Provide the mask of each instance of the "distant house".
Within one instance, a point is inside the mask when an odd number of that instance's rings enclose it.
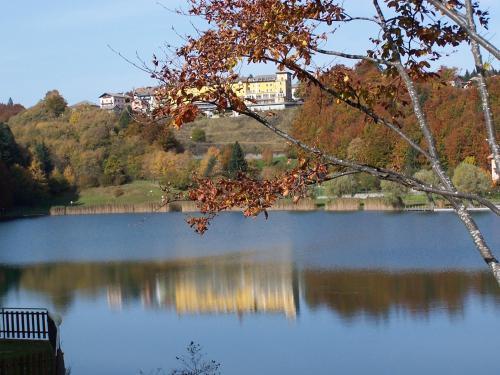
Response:
[[[472,87],[479,81],[479,77],[476,76],[469,79],[463,86],[463,88],[468,89],[466,88]]]
[[[118,93],[103,93],[99,98],[100,109],[111,110],[123,110],[130,103],[132,98],[126,94]]]
[[[493,154],[492,154],[488,156],[488,160],[490,161],[491,165],[491,177],[494,184],[498,184],[499,182],[500,177],[498,172],[495,167],[495,162],[493,156]]]
[[[134,89],[133,93],[132,110],[136,112],[140,112],[147,113],[151,112],[157,105],[157,102],[155,96],[156,88],[152,87],[146,87],[142,88]]]
[[[463,79],[459,77],[455,77],[454,79],[448,81],[447,84],[452,87],[460,88],[464,88],[464,87],[466,84]]]

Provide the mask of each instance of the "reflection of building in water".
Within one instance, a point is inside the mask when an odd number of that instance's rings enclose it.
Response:
[[[299,305],[298,280],[291,264],[282,265],[232,264],[206,264],[186,267],[167,274],[161,274],[157,276],[154,294],[155,303],[159,306],[173,306],[179,314],[200,313],[235,313],[239,314],[263,312],[283,313],[290,318],[295,318],[298,312]],[[143,301],[148,300],[147,296],[143,297]]]
[[[111,286],[111,285],[107,287],[107,298],[108,306],[112,308],[117,310],[121,310],[123,305],[123,300],[122,289],[120,285],[115,285]]]

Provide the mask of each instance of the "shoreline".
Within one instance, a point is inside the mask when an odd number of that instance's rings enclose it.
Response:
[[[200,213],[194,201],[183,201],[181,202],[174,202],[167,205],[161,205],[155,202],[135,204],[112,204],[81,206],[56,206],[52,207],[43,213],[7,214],[4,216],[0,216],[0,222],[27,218],[34,218],[48,216],[102,215],[107,214],[159,213],[177,212],[186,213]],[[358,200],[335,200],[321,205],[312,199],[305,199],[296,204],[289,201],[280,201],[267,211],[312,212],[316,211],[333,212],[429,212],[427,213],[453,212],[452,208],[440,207],[432,207],[424,205],[418,206],[394,207],[385,203],[380,200],[362,202]],[[467,211],[474,212],[484,212],[491,211],[486,207],[470,207]],[[240,209],[235,208],[227,211],[230,212],[241,212]]]
[[[49,216],[91,215],[106,214],[154,213],[166,213],[170,212],[193,213],[199,213],[200,211],[196,206],[195,202],[189,201],[176,202],[163,206],[156,203],[140,204],[116,204],[76,207],[54,207],[49,210]],[[427,206],[417,207],[395,207],[377,202],[373,205],[356,206],[346,207],[342,205],[320,204],[311,199],[307,199],[296,204],[289,202],[279,202],[267,211],[309,212],[321,211],[328,212],[430,212],[453,212],[453,208],[434,208]],[[491,211],[486,207],[471,207],[466,210],[473,212],[486,212]],[[226,212],[242,212],[237,207]]]

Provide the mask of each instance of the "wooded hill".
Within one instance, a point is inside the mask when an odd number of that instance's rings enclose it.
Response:
[[[376,125],[358,111],[342,103],[338,104],[332,97],[324,94],[314,87],[302,88],[305,95],[305,103],[294,120],[293,134],[297,137],[331,152],[342,158],[353,158],[365,163],[402,170],[411,174],[420,169],[426,167],[424,160],[415,153],[406,143],[385,127]],[[474,83],[468,88],[453,87],[452,84],[457,77],[455,70],[442,68],[439,72],[440,76],[424,83],[419,83],[420,98],[428,116],[428,120],[435,136],[437,147],[442,156],[444,165],[448,168],[454,168],[468,157],[473,157],[477,165],[487,170],[489,169],[487,157],[490,153],[486,139],[486,132],[477,89]],[[396,118],[404,131],[413,136],[413,139],[425,147],[425,142],[420,137],[415,118],[409,106],[396,105],[386,110],[379,108],[390,120],[397,109],[402,112],[402,117]],[[377,83],[384,79],[377,67],[371,64],[364,63],[357,65],[353,70],[346,68],[351,76],[369,87],[376,88]],[[500,134],[500,75],[488,78],[491,106],[496,124],[496,132]]]
[[[0,104],[0,118],[9,123],[0,125],[0,209],[21,205],[37,204],[44,197],[88,187],[118,185],[130,181],[143,179],[167,182],[180,189],[186,188],[194,171],[203,176],[227,175],[232,143],[239,141],[245,153],[263,153],[263,162],[250,168],[254,175],[266,178],[274,177],[289,166],[285,161],[273,162],[273,153],[291,152],[286,143],[276,135],[247,117],[229,117],[213,119],[201,118],[177,131],[160,124],[138,122],[126,111],[117,114],[88,105],[69,107],[63,97],[56,91],[51,91],[36,105],[27,109],[14,103]],[[368,164],[402,170],[410,174],[428,168],[424,160],[386,128],[373,123],[362,114],[324,94],[314,87],[301,87],[306,104],[298,109],[277,112],[275,119],[279,127],[291,132],[297,137],[343,158],[352,158]],[[453,87],[450,83],[457,78],[456,71],[443,68],[433,80],[419,84],[419,90],[445,166],[451,170],[464,161],[482,168],[480,175],[483,188],[478,190],[474,175],[470,191],[484,191],[489,190],[488,159],[489,152],[477,89],[472,85],[468,88]],[[395,116],[402,129],[425,147],[411,109],[399,101],[384,111],[388,118]],[[348,70],[352,80],[361,82],[368,87],[375,87],[384,77],[376,66],[364,63]],[[490,76],[488,82],[497,131],[500,134],[500,76]],[[380,185],[375,182],[359,184],[364,189],[379,189]]]

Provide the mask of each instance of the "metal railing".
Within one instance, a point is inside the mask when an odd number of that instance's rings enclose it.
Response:
[[[0,339],[27,340],[49,340],[49,321],[48,310],[44,309],[26,308],[0,308]]]

